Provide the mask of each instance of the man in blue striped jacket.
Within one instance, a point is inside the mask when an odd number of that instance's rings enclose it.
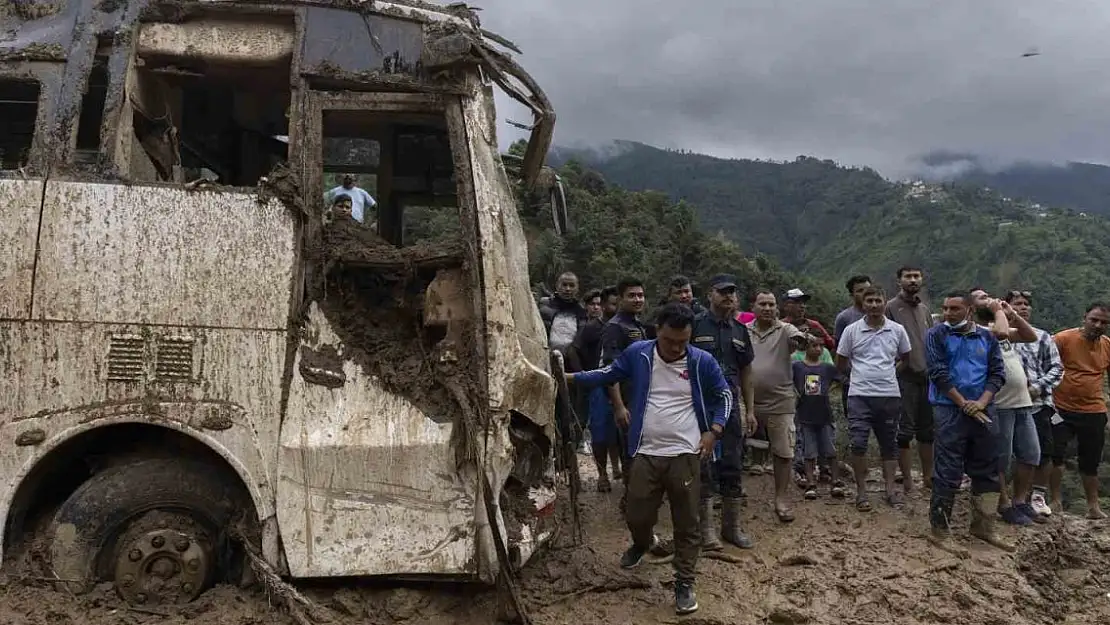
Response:
[[[567,374],[567,380],[588,387],[605,386],[626,381],[630,384],[629,422],[617,424],[628,429],[628,454],[632,458],[627,487],[626,521],[632,537],[632,544],[621,558],[621,567],[636,567],[657,541],[654,530],[664,493],[670,502],[674,534],[675,604],[677,614],[688,614],[698,609],[694,588],[695,570],[701,544],[698,513],[701,462],[714,458],[717,440],[722,436],[731,408],[733,396],[717,362],[710,353],[689,345],[694,315],[689,307],[678,302],[663,306],[657,317],[656,340],[634,342],[608,367],[593,371]]]

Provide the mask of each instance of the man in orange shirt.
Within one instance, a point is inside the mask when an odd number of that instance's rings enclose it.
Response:
[[[1064,368],[1063,380],[1053,393],[1058,414],[1053,420],[1053,467],[1049,479],[1052,505],[1061,507],[1061,484],[1065,451],[1073,436],[1077,439],[1077,462],[1087,501],[1089,519],[1107,518],[1099,504],[1097,473],[1103,450],[1107,420],[1107,408],[1103,392],[1104,373],[1110,368],[1110,338],[1105,336],[1110,320],[1110,304],[1094,303],[1087,307],[1082,327],[1062,331],[1054,336]]]

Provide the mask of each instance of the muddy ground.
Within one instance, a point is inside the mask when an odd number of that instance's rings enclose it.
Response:
[[[593,493],[594,480],[587,478],[583,495],[585,544],[556,547],[528,566],[521,584],[533,621],[538,624],[636,623],[738,624],[866,624],[898,622],[905,625],[943,623],[998,625],[1089,624],[1110,622],[1110,524],[1068,517],[1028,529],[1005,529],[1020,544],[1016,554],[1007,554],[968,539],[956,539],[956,549],[941,550],[926,540],[926,501],[915,497],[902,512],[879,506],[872,513],[859,513],[848,500],[798,501],[794,525],[783,526],[774,521],[768,501],[770,477],[749,478],[748,529],[758,542],[754,551],[727,551],[738,563],[701,559],[698,584],[700,612],[679,620],[671,608],[670,566],[650,563],[628,573],[616,565],[627,536],[616,520],[619,491],[604,495]],[[110,589],[104,587],[82,598],[51,590],[43,580],[8,577],[0,589],[0,622],[13,625],[200,623],[216,625],[294,624],[262,591],[223,587],[211,590],[191,605],[154,614],[123,608]],[[332,611],[335,625],[418,623],[473,625],[494,623],[501,601],[496,592],[465,586],[314,585],[303,590]],[[959,514],[959,534],[966,530],[966,514]],[[966,511],[965,498],[956,505]],[[659,529],[666,535],[666,520]]]

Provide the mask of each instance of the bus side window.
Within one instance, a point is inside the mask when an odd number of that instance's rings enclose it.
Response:
[[[0,78],[0,170],[17,170],[28,164],[34,136],[39,107],[40,84],[32,80]]]

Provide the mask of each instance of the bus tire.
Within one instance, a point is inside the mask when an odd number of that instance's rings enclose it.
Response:
[[[233,550],[226,530],[250,502],[243,502],[237,479],[210,463],[174,458],[149,458],[111,466],[83,483],[58,509],[51,525],[50,557],[54,576],[72,592],[88,592],[97,582],[114,581],[121,598],[138,606],[189,602],[214,582],[219,571],[227,572]]]

